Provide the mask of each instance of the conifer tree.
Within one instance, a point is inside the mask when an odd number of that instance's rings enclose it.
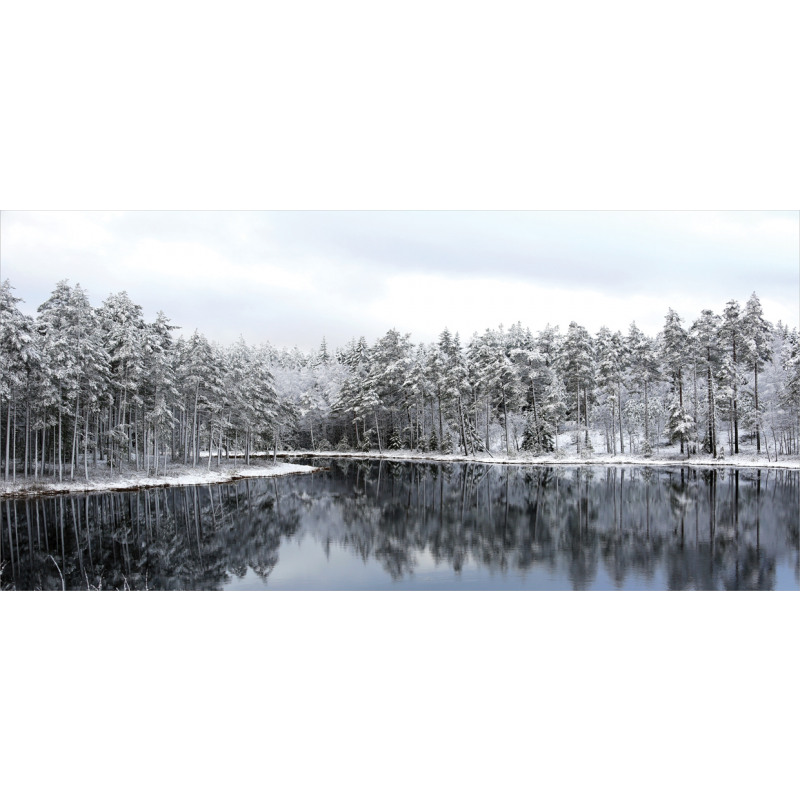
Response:
[[[629,367],[633,383],[643,388],[644,445],[643,452],[645,456],[649,456],[652,452],[649,423],[651,413],[648,395],[648,388],[654,382],[660,379],[660,372],[653,342],[639,330],[634,321],[630,327],[627,342],[629,353]]]
[[[587,330],[573,321],[569,326],[561,351],[560,366],[570,401],[575,400],[576,443],[578,455],[581,453],[581,439],[583,433],[585,445],[589,443],[587,409],[588,391],[593,385],[595,380],[593,343]],[[583,399],[583,427],[581,403]]]
[[[742,350],[744,330],[744,322],[739,304],[736,300],[730,300],[725,307],[720,332],[721,336],[724,341],[723,366],[728,378],[727,387],[730,398],[730,413],[733,430],[733,441],[734,453],[739,454],[739,386],[745,381],[741,370]]]
[[[595,342],[595,350],[597,369],[597,386],[606,396],[611,416],[610,445],[610,451],[613,455],[617,455],[616,438],[617,419],[618,411],[621,418],[621,387],[624,376],[626,363],[623,359],[621,334],[612,334],[608,328],[603,326],[598,333]],[[624,443],[620,434],[620,446],[624,448]],[[620,421],[619,428],[621,434],[622,428]]]
[[[31,393],[34,379],[43,366],[43,357],[34,328],[33,320],[18,309],[20,298],[15,297],[9,281],[5,279],[0,286],[0,412],[5,405],[6,415],[5,458],[5,480],[9,478],[9,462],[12,455],[11,441],[15,441],[17,409],[20,400],[25,411],[25,449],[24,470],[27,477],[29,462],[31,422]],[[12,472],[16,478],[16,458]]]
[[[743,359],[753,372],[754,419],[756,434],[757,453],[761,454],[761,433],[762,427],[759,403],[759,393],[758,380],[760,368],[769,361],[771,354],[772,329],[769,323],[764,319],[762,307],[759,299],[754,291],[746,305],[742,327],[744,351]]]
[[[671,307],[666,316],[665,323],[661,336],[660,344],[661,356],[665,372],[672,382],[673,393],[677,391],[677,399],[670,405],[669,422],[670,439],[680,441],[680,451],[683,455],[690,428],[690,419],[684,408],[683,387],[683,377],[690,345],[688,334],[681,324],[681,318]]]
[[[701,316],[693,323],[691,331],[698,359],[706,371],[707,395],[707,422],[704,443],[705,450],[716,458],[718,454],[717,449],[717,436],[716,432],[717,422],[715,399],[715,372],[719,365],[719,339],[720,317],[707,309],[701,312]]]

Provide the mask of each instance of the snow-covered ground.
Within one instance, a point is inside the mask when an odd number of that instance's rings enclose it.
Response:
[[[716,459],[703,453],[694,455],[687,459],[685,455],[681,456],[678,448],[663,448],[648,458],[635,454],[613,455],[602,452],[578,456],[573,445],[570,449],[544,455],[536,456],[529,453],[520,453],[509,456],[504,452],[495,452],[491,455],[485,452],[474,455],[429,453],[405,450],[372,450],[367,453],[359,451],[278,451],[279,457],[315,457],[405,460],[415,460],[433,462],[473,462],[503,464],[562,465],[617,465],[717,467],[800,469],[800,458],[796,456],[780,456],[776,463],[774,456],[768,459],[765,453],[758,455],[749,451]]]
[[[272,453],[252,454],[266,458],[266,462],[236,465],[228,463],[218,467],[213,462],[210,471],[206,466],[191,467],[178,464],[169,465],[166,475],[146,476],[141,472],[129,471],[109,476],[107,469],[91,470],[88,483],[82,475],[73,481],[55,481],[50,477],[38,480],[18,478],[16,482],[0,482],[0,497],[76,492],[122,490],[141,488],[219,483],[244,478],[267,477],[315,471],[316,467],[291,463],[284,459],[325,457],[330,458],[376,459],[439,462],[469,462],[528,465],[613,465],[672,466],[800,469],[800,457],[779,455],[776,462],[774,452],[757,454],[753,445],[742,445],[740,453],[716,459],[703,453],[687,457],[681,455],[677,446],[659,448],[648,458],[638,454],[611,455],[603,452],[599,440],[592,454],[578,456],[574,444],[561,447],[557,452],[539,456],[524,452],[507,455],[504,451],[482,452],[475,455],[428,453],[407,450],[359,451],[278,451],[279,462],[272,463]]]
[[[200,485],[225,482],[243,478],[270,477],[315,471],[315,467],[284,462],[266,464],[233,466],[227,465],[218,468],[214,464],[209,471],[205,466],[195,468],[182,465],[169,465],[166,475],[146,476],[140,472],[126,472],[109,476],[107,470],[90,472],[89,482],[82,476],[73,481],[54,481],[49,477],[38,481],[18,479],[16,483],[0,481],[0,497],[76,492],[126,490],[141,488],[189,485]]]

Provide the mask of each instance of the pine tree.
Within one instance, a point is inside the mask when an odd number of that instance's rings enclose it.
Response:
[[[679,396],[673,393],[670,397],[668,405],[667,420],[667,431],[670,442],[681,442],[681,451],[683,454],[683,445],[688,439],[694,423],[692,417],[684,407]]]
[[[717,457],[717,422],[715,392],[715,373],[719,365],[719,339],[720,317],[707,309],[701,312],[700,318],[693,323],[691,331],[698,359],[706,371],[707,393],[707,422],[704,443],[705,451]]]
[[[171,331],[176,329],[160,310],[154,322],[145,326],[142,335],[141,389],[144,428],[143,449],[148,450],[148,441],[152,436],[154,474],[158,474],[160,456],[162,449],[166,451],[165,443],[170,440],[174,422],[173,411],[180,399],[175,383],[172,357],[173,345]],[[169,451],[174,454],[174,447],[170,441]]]
[[[648,394],[648,389],[651,384],[660,379],[660,371],[653,342],[639,330],[634,321],[630,326],[627,344],[629,354],[629,368],[633,384],[643,388],[643,409],[644,439],[643,452],[644,456],[650,456],[652,452],[650,437],[649,420],[651,415]]]
[[[660,350],[665,372],[670,378],[672,382],[673,392],[677,392],[677,407],[673,410],[670,405],[669,426],[671,441],[680,441],[680,453],[683,454],[685,446],[691,426],[686,427],[685,422],[688,415],[684,410],[683,383],[684,370],[689,358],[690,343],[688,334],[681,324],[681,317],[670,307],[666,318],[660,341]]]
[[[318,358],[319,363],[323,364],[327,364],[330,362],[330,358],[325,337],[322,338],[321,344],[319,349]]]
[[[575,400],[574,417],[576,424],[576,437],[577,453],[581,454],[581,439],[584,438],[584,446],[589,443],[588,426],[588,391],[593,387],[595,378],[593,343],[587,330],[573,321],[570,325],[561,350],[560,367],[570,401]],[[581,405],[583,400],[583,420]]]
[[[91,306],[85,293],[78,283],[72,289],[67,281],[60,281],[48,299],[39,308],[37,323],[52,370],[52,377],[56,386],[56,394],[58,429],[57,435],[59,479],[63,480],[65,438],[69,442],[70,476],[73,479],[79,452],[80,411],[84,409],[84,463],[87,464],[88,415],[98,401],[108,377],[109,357],[104,347],[96,313]],[[68,434],[63,425],[64,417],[72,419],[72,435],[67,439]]]
[[[759,403],[759,395],[758,380],[760,368],[770,360],[771,354],[772,327],[764,318],[760,300],[754,292],[746,304],[742,328],[743,340],[743,359],[747,366],[753,370],[754,382],[754,420],[756,435],[757,453],[761,454],[761,434],[762,426]]]
[[[468,454],[463,398],[464,392],[468,387],[468,368],[461,348],[459,333],[452,336],[446,328],[440,336],[434,355],[434,363],[436,387],[439,399],[440,427],[442,427],[442,407],[446,408],[449,414],[453,416],[465,456]],[[446,441],[443,434],[440,440],[443,447]]]
[[[783,347],[781,356],[782,368],[785,374],[785,382],[780,395],[781,404],[789,411],[791,417],[791,429],[794,442],[794,453],[800,452],[800,336],[795,328],[787,337]]]
[[[25,449],[24,470],[27,477],[29,467],[32,389],[37,375],[41,374],[43,363],[43,354],[34,327],[33,320],[18,309],[20,298],[15,297],[9,281],[5,280],[0,286],[0,410],[5,404],[6,416],[5,464],[5,481],[9,476],[9,462],[11,455],[11,442],[15,440],[17,411],[20,400],[25,411]],[[14,459],[13,476],[16,477],[16,459]]]
[[[616,436],[616,429],[619,428],[621,452],[624,452],[624,441],[622,437],[622,428],[621,415],[622,403],[621,399],[623,382],[627,365],[627,352],[621,334],[617,331],[614,335],[607,327],[603,326],[598,333],[595,342],[595,349],[597,369],[597,386],[606,396],[611,418],[610,423],[609,450],[613,455],[617,455]]]
[[[392,429],[389,437],[388,444],[389,449],[396,450],[400,450],[402,447],[402,442],[401,435],[398,429],[396,427]]]
[[[729,300],[725,307],[720,333],[725,345],[725,351],[723,357],[724,368],[728,378],[726,382],[730,398],[730,411],[733,428],[733,444],[735,453],[739,454],[739,386],[745,382],[741,369],[744,339],[744,321],[739,304],[734,300]]]
[[[430,400],[433,395],[432,387],[428,378],[426,369],[428,359],[427,348],[423,345],[418,345],[413,351],[406,372],[403,389],[409,401],[413,405],[414,417],[411,421],[411,407],[408,412],[411,425],[411,431],[409,439],[409,447],[413,449],[415,445],[419,448],[425,450],[427,446],[425,431],[425,412],[426,400]]]

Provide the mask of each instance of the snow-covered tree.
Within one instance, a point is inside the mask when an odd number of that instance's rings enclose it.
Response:
[[[634,321],[630,326],[626,343],[629,354],[628,361],[632,384],[641,388],[643,395],[642,399],[644,436],[643,450],[644,456],[649,456],[652,451],[649,421],[651,417],[651,411],[648,393],[649,386],[660,379],[661,375],[654,342],[638,329]]]
[[[758,379],[760,370],[771,358],[772,327],[763,315],[763,310],[759,299],[754,291],[749,299],[745,307],[742,329],[743,340],[743,361],[753,372],[753,410],[752,421],[755,428],[757,453],[761,454],[761,439],[762,423],[759,404],[759,392]]]
[[[672,398],[669,404],[668,430],[671,441],[679,441],[682,455],[691,430],[691,418],[684,406],[684,375],[689,359],[690,342],[688,333],[683,327],[681,317],[670,307],[665,319],[665,324],[660,337],[660,355],[665,375],[671,380]]]
[[[595,381],[594,349],[591,337],[586,329],[573,321],[570,324],[562,346],[560,357],[560,366],[567,392],[568,404],[575,400],[574,415],[576,426],[576,440],[577,452],[581,454],[581,439],[583,438],[585,447],[589,445],[588,410],[588,393],[593,388]],[[580,404],[583,399],[583,410]]]
[[[717,421],[715,391],[715,378],[716,372],[719,367],[720,351],[719,331],[721,322],[719,315],[714,314],[711,310],[706,309],[701,312],[701,316],[692,324],[691,332],[697,358],[704,369],[706,373],[707,405],[706,410],[706,432],[704,442],[704,449],[716,458],[718,454],[717,449]]]

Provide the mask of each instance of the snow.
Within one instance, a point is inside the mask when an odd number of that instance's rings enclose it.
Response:
[[[730,467],[747,468],[800,469],[800,456],[781,456],[777,464],[774,457],[769,461],[764,453],[759,457],[754,453],[743,453],[718,459],[705,454],[693,456],[689,459],[679,454],[678,448],[661,448],[661,453],[648,457],[627,454],[614,456],[610,454],[600,453],[578,457],[573,446],[571,452],[552,453],[538,456],[528,453],[515,454],[510,457],[504,453],[496,453],[492,456],[484,452],[475,455],[428,453],[405,450],[385,450],[382,454],[374,450],[368,452],[358,451],[296,451],[278,452],[279,457],[288,456],[296,458],[330,458],[373,459],[436,462],[468,462],[517,465],[560,466],[584,465],[591,466],[672,466],[722,468]]]
[[[661,449],[650,458],[630,453],[615,456],[601,452],[598,440],[595,453],[578,458],[574,446],[544,455],[519,453],[509,456],[502,452],[480,453],[466,457],[462,454],[425,453],[407,450],[361,451],[278,451],[279,458],[327,458],[372,459],[432,462],[467,462],[514,465],[547,466],[651,466],[723,468],[800,469],[800,456],[780,456],[778,461],[764,453],[757,455],[754,448],[743,447],[740,454],[717,459],[705,454],[694,455],[689,459],[680,455],[677,445]],[[170,465],[167,475],[149,476],[134,471],[109,476],[106,470],[90,473],[90,480],[54,481],[50,478],[38,481],[21,479],[14,483],[0,483],[0,497],[31,496],[47,494],[125,490],[154,487],[201,485],[225,482],[246,478],[271,477],[316,471],[317,467],[286,462],[272,463],[272,454],[263,453],[271,460],[266,464],[213,467],[210,471],[204,466],[195,468],[182,465]]]
[[[80,479],[73,481],[54,481],[46,478],[37,482],[31,479],[0,485],[0,497],[42,495],[47,494],[125,490],[154,487],[201,485],[228,482],[234,480],[248,478],[271,477],[317,471],[317,467],[283,462],[274,464],[244,466],[238,467],[226,466],[219,469],[213,466],[210,471],[204,467],[197,468],[173,465],[168,468],[168,474],[148,477],[141,473],[130,472],[115,476],[101,473],[90,474],[90,480]]]

